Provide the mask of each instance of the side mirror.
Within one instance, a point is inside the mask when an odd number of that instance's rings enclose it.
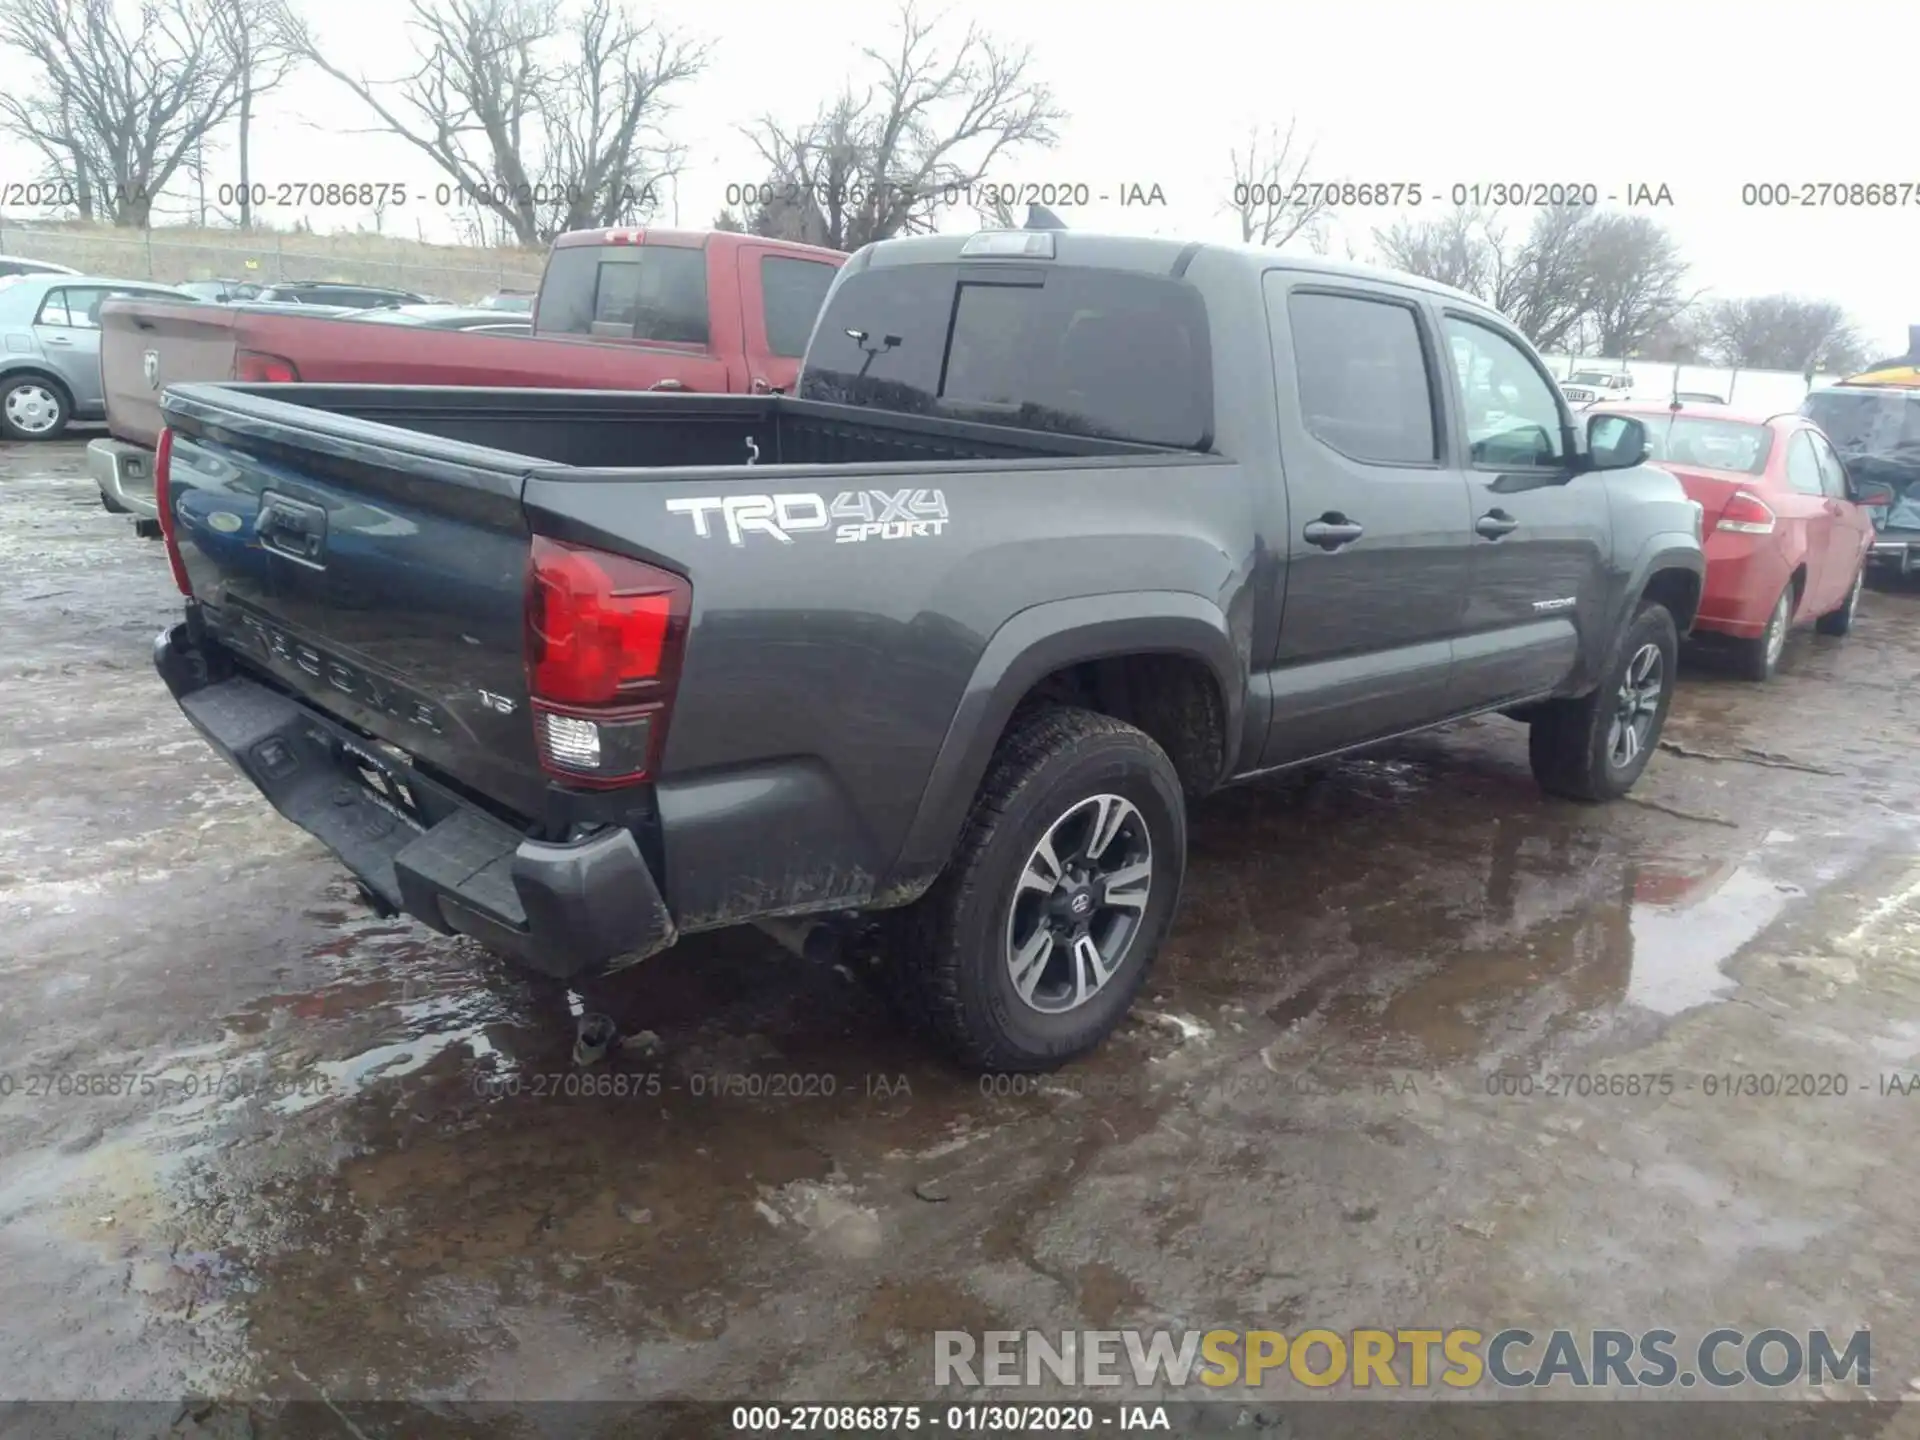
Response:
[[[1893,486],[1884,482],[1870,481],[1849,482],[1850,497],[1854,502],[1864,506],[1877,507],[1891,507],[1897,499]]]
[[[1605,471],[1631,468],[1645,462],[1651,450],[1650,434],[1643,422],[1634,418],[1612,414],[1596,414],[1589,417],[1586,428],[1588,469]]]

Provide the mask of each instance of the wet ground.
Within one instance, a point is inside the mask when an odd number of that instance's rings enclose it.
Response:
[[[329,856],[280,819],[195,738],[149,669],[150,638],[177,610],[162,550],[101,510],[75,444],[0,447],[0,1312],[0,1398],[152,1396],[882,1398],[926,1393],[934,1329],[1432,1325],[1873,1330],[1875,1394],[1897,1396],[1920,1371],[1920,1097],[1897,1093],[1920,1061],[1920,593],[1869,592],[1852,638],[1797,636],[1770,687],[1690,665],[1660,756],[1631,801],[1598,810],[1542,799],[1528,776],[1521,728],[1491,720],[1295,780],[1223,793],[1198,809],[1182,914],[1133,1021],[1096,1057],[1044,1082],[980,1082],[933,1063],[851,973],[796,961],[752,930],[694,939],[589,997],[628,1037],[601,1066],[575,1067],[566,1004],[462,943],[368,915]],[[1725,1094],[1743,1073],[1843,1077],[1813,1097]],[[1597,1075],[1671,1076],[1667,1093],[1611,1095]]]

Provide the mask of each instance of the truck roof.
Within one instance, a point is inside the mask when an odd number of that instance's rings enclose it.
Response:
[[[690,248],[727,247],[750,243],[800,255],[830,260],[837,263],[845,258],[844,252],[803,243],[733,231],[685,230],[644,226],[615,226],[565,232],[555,237],[552,244],[555,249],[612,244],[658,244]]]
[[[1424,291],[1484,310],[1487,303],[1467,292],[1408,273],[1366,264],[1287,254],[1261,246],[1074,231],[1053,231],[1057,262],[1150,273],[1168,274],[1200,253],[1234,259],[1255,271],[1279,266],[1336,277],[1377,280]],[[895,238],[868,246],[853,266],[941,263],[962,260],[961,250],[975,232]]]

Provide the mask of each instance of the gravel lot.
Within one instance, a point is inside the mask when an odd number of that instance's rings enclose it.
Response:
[[[1920,591],[1871,590],[1850,639],[1797,636],[1770,687],[1690,664],[1658,759],[1631,801],[1599,810],[1542,799],[1529,779],[1520,727],[1487,720],[1302,778],[1220,794],[1198,810],[1182,915],[1134,1019],[1100,1055],[1038,1085],[984,1084],[932,1062],[854,975],[796,961],[752,930],[695,938],[585,998],[629,1038],[600,1068],[575,1068],[567,1001],[460,943],[366,913],[338,865],[240,782],[191,732],[149,667],[150,640],[178,609],[161,549],[101,510],[77,441],[0,451],[0,1072],[0,1399],[212,1395],[234,1399],[893,1398],[927,1392],[933,1329],[1446,1324],[1874,1329],[1874,1394],[1893,1399],[1920,1373],[1919,1099],[1882,1091],[1920,1064]],[[1501,1094],[1500,1076],[1674,1075],[1668,1095]],[[1845,1075],[1846,1096],[1706,1095],[1699,1077],[1750,1072]],[[171,1079],[168,1094],[28,1094],[28,1076],[107,1072]],[[627,1095],[566,1095],[577,1074],[626,1076]]]

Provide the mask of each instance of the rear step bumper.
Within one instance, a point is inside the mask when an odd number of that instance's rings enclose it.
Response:
[[[1916,568],[1920,568],[1920,537],[1888,536],[1884,531],[1876,536],[1868,556],[1869,563],[1877,567],[1895,569],[1903,576],[1911,574]]]
[[[411,795],[421,819],[378,797],[361,779],[348,751],[370,752],[369,742],[314,709],[265,684],[240,676],[213,680],[185,625],[163,632],[154,643],[155,666],[188,719],[223,757],[257,786],[283,816],[316,837],[378,898],[442,934],[463,934],[558,979],[582,977],[640,959],[675,943],[677,931],[631,833],[615,827],[568,845],[531,840],[453,792],[410,769],[393,773]]]

